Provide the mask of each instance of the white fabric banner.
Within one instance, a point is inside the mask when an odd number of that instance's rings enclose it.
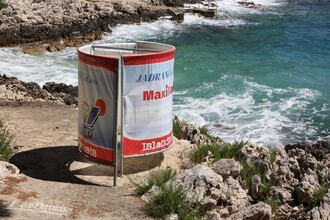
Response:
[[[153,60],[151,55],[144,60],[134,61],[133,59],[126,63],[124,55],[123,74],[124,118],[123,130],[124,136],[124,156],[131,156],[141,154],[146,154],[164,150],[171,146],[173,142],[172,132],[173,128],[172,119],[173,115],[173,89],[174,67],[174,50],[169,53],[165,54],[162,60]]]
[[[78,84],[79,88],[78,95],[78,133],[79,149],[87,156],[106,162],[113,163],[113,152],[115,144],[114,141],[115,137],[114,133],[115,131],[116,109],[115,96],[117,88],[117,75],[116,71],[118,67],[118,60],[113,58],[95,57],[81,53],[79,53],[78,76]]]

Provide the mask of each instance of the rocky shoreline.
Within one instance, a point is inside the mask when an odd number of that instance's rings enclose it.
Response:
[[[216,144],[221,146],[226,143],[219,138],[208,135],[202,134],[201,129],[187,122],[175,118],[175,123],[180,124],[180,138],[190,142],[190,147],[181,150],[180,157],[182,161],[182,171],[167,184],[180,185],[186,190],[188,200],[196,202],[204,211],[207,219],[249,219],[256,220],[265,219],[288,220],[329,220],[330,212],[330,142],[320,141],[314,144],[297,143],[299,144],[287,144],[284,148],[271,148],[255,146],[245,142],[232,158],[223,158],[213,163],[215,157],[210,150],[201,163],[197,163],[191,159],[191,152],[199,145]],[[36,100],[71,105],[77,105],[77,88],[69,85],[52,83],[46,83],[42,88],[35,83],[28,83],[18,80],[14,77],[0,76],[0,88],[1,92],[0,103],[13,102],[27,102]],[[147,201],[153,194],[157,193],[157,189],[153,188],[142,198]],[[250,177],[250,181],[246,181],[242,176],[245,171]],[[176,218],[175,214],[172,218]]]
[[[180,156],[183,163],[183,170],[167,184],[180,185],[186,190],[188,200],[196,202],[204,210],[207,219],[243,219],[258,220],[265,219],[288,220],[330,220],[330,142],[320,141],[314,144],[297,143],[287,145],[283,148],[270,149],[266,147],[260,147],[245,143],[235,154],[232,158],[224,158],[212,163],[214,156],[210,150],[201,163],[197,163],[190,159],[191,152],[196,148],[197,144],[214,144],[223,145],[224,141],[219,138],[203,134],[199,128],[189,123],[175,118],[175,122],[181,126],[180,137],[190,142],[190,147],[182,150]],[[21,45],[26,53],[41,53],[45,51],[57,51],[69,46],[78,46],[84,43],[100,39],[104,32],[110,33],[112,27],[118,24],[138,23],[152,21],[164,16],[168,16],[179,23],[183,18],[183,13],[175,7],[183,5],[181,0],[133,0],[127,1],[107,0],[28,0],[24,1],[14,0],[6,0],[8,7],[0,10],[0,46],[14,46]],[[9,102],[16,103],[37,101],[46,102],[52,102],[63,105],[77,105],[78,88],[71,85],[60,83],[49,82],[41,87],[36,83],[21,81],[14,77],[0,75],[0,105],[5,105]],[[0,181],[8,177],[14,177],[20,171],[8,163],[1,163],[0,170]],[[242,177],[243,171],[249,167],[248,173],[251,177],[251,182],[246,182]],[[147,202],[152,195],[157,193],[157,188],[154,188],[143,197]],[[258,171],[252,170],[253,166]],[[176,219],[176,215],[170,217]]]
[[[15,77],[9,77],[5,75],[0,75],[0,102],[16,102],[39,101],[48,101],[53,102],[59,104],[74,105],[78,104],[78,86],[67,85],[63,83],[58,84],[53,82],[49,82],[41,87],[36,83],[32,82],[26,82],[19,80]]]
[[[223,158],[215,161],[215,156],[210,149],[200,164],[192,160],[191,154],[196,147],[189,148],[181,153],[184,170],[167,183],[176,186],[182,186],[187,193],[187,200],[196,202],[206,214],[207,219],[230,219],[235,220],[239,219],[262,220],[270,219],[283,220],[330,220],[330,141],[319,141],[313,144],[301,143],[289,144],[284,147],[272,148],[252,145],[244,142],[231,158]],[[218,139],[214,140],[212,136],[203,135],[198,127],[184,121],[176,120],[181,126],[181,137],[188,140],[193,144],[201,144],[202,148],[210,144],[216,144],[223,147],[226,143]],[[154,187],[143,197],[145,201],[159,192],[158,187]]]
[[[104,32],[111,33],[111,28],[118,24],[128,24],[154,21],[160,18],[165,17],[180,23],[183,19],[183,12],[176,7],[183,6],[183,1],[179,0],[131,0],[127,1],[107,0],[30,0],[23,1],[17,0],[5,0],[7,7],[0,10],[0,47],[22,45],[23,51],[27,53],[41,53],[47,50],[52,52],[64,49],[67,46],[79,46],[85,43],[101,39]]]

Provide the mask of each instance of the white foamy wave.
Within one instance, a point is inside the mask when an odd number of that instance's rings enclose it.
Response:
[[[58,83],[63,82],[67,84],[77,85],[77,56],[75,48],[68,48],[64,51],[55,53],[45,53],[41,55],[31,55],[22,53],[19,48],[0,48],[0,74],[5,74],[8,76],[14,76],[21,80],[29,82],[36,82],[41,86],[48,81],[52,81]]]
[[[64,51],[55,53],[47,53],[38,56],[25,54],[21,53],[20,48],[0,48],[0,74],[5,74],[10,76],[14,76],[22,80],[36,82],[41,85],[48,81],[53,81],[58,83],[63,82],[68,84],[77,85],[77,55],[76,48],[69,48]],[[120,25],[114,28],[111,35],[105,35],[101,41],[96,41],[93,43],[124,42],[132,42],[142,40],[158,41],[160,38],[165,39],[172,36],[175,33],[181,32],[183,33],[193,25],[208,25],[226,27],[230,27],[243,25],[247,22],[240,15],[250,13],[257,10],[248,9],[241,6],[235,1],[229,0],[217,1],[218,7],[218,13],[215,19],[204,18],[197,15],[186,14],[184,22],[178,25],[171,21],[166,19],[160,20],[150,23],[144,23],[132,25]],[[277,1],[269,0],[256,0],[265,5],[271,5]]]
[[[254,3],[259,4],[263,6],[271,7],[272,6],[280,6],[286,4],[288,4],[288,1],[278,0],[253,0]]]
[[[165,38],[172,36],[174,32],[183,31],[187,28],[192,25],[205,25],[227,27],[246,25],[246,20],[242,18],[242,14],[259,13],[261,11],[254,9],[246,8],[240,5],[236,1],[228,0],[224,0],[222,1],[217,1],[217,16],[214,18],[206,18],[202,16],[195,14],[185,14],[183,23],[179,25],[176,24],[172,21],[166,19],[162,19],[154,22],[148,23],[135,24],[125,25],[119,25],[113,28],[111,34],[104,37],[100,42],[129,42],[142,40],[149,39],[147,40],[159,39],[159,35]],[[274,0],[258,0],[262,4],[271,6],[276,4]]]
[[[130,42],[148,39],[155,39],[155,40],[159,38],[160,34],[168,37],[172,35],[174,30],[181,28],[173,22],[169,20],[164,19],[160,20],[150,23],[144,23],[132,25],[119,25],[112,29],[112,34],[104,37],[103,42]]]
[[[187,26],[194,25],[207,25],[214,26],[227,27],[238,26],[246,24],[246,22],[242,19],[237,18],[228,16],[220,18],[215,19],[211,18],[206,18],[199,16],[196,14],[186,14],[184,18],[184,20],[183,25]]]
[[[321,96],[317,91],[309,89],[299,89],[295,88],[275,89],[246,80],[245,84],[247,88],[246,92],[240,95],[235,95],[222,93],[209,98],[197,98],[187,97],[186,95],[200,90],[200,88],[193,89],[181,95],[176,95],[175,99],[180,100],[174,106],[174,111],[179,117],[193,122],[200,126],[207,125],[210,130],[216,135],[230,142],[244,140],[256,144],[271,146],[282,146],[293,141],[313,141],[306,138],[309,137],[317,137],[318,130],[313,123],[313,114],[321,115],[322,109],[309,108],[317,98]],[[261,100],[256,100],[255,95],[263,92],[266,96]],[[286,98],[275,99],[273,98],[284,94]],[[216,82],[211,85],[215,88],[218,86]],[[202,84],[200,87],[206,88]]]

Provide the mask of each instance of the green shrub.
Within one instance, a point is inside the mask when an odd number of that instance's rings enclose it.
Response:
[[[170,168],[165,169],[156,171],[154,171],[150,172],[147,180],[146,183],[137,183],[133,182],[134,186],[134,190],[137,194],[142,195],[149,191],[152,187],[152,186],[157,185],[155,186],[161,187],[162,186],[176,175],[176,171]]]
[[[212,158],[211,162],[213,163],[221,159],[226,158],[233,158],[241,163],[242,166],[241,175],[242,180],[246,183],[246,187],[250,192],[252,185],[252,176],[256,175],[260,176],[262,183],[257,194],[249,195],[256,201],[269,201],[268,193],[269,189],[275,184],[266,178],[267,169],[263,166],[257,163],[253,163],[252,165],[248,165],[246,161],[239,157],[237,153],[246,143],[243,141],[239,142],[235,142],[231,144],[227,143],[222,145],[212,144],[198,146],[191,152],[190,157],[195,163],[199,163],[203,162],[210,151],[212,154]]]
[[[9,6],[1,0],[0,1],[0,10],[7,7]]]
[[[182,127],[179,121],[174,121],[173,124],[173,134],[176,138],[180,139],[182,138],[181,131]]]
[[[194,149],[189,155],[190,159],[196,163],[202,163],[208,154],[212,145],[197,145]]]
[[[203,145],[199,145],[192,151],[190,155],[190,159],[194,161],[196,163],[200,163],[204,161],[204,160],[210,151],[211,152],[213,156],[213,158],[212,162],[215,162],[223,158],[233,158],[238,159],[237,152],[239,150],[244,146],[245,142],[241,141],[242,142],[235,142],[232,144],[226,143],[222,145],[212,144]]]
[[[159,217],[164,219],[166,215],[172,214],[178,214],[179,219],[185,220],[189,220],[200,219],[201,214],[198,207],[193,207],[186,199],[186,193],[181,186],[176,187],[172,187],[172,185],[166,186],[165,187],[165,183],[172,179],[176,175],[176,171],[170,168],[166,169],[150,172],[149,176],[145,183],[133,183],[135,192],[142,195],[149,191],[154,185],[159,187],[160,191],[159,193],[151,197],[150,201],[147,205],[147,215],[154,217]]]
[[[253,163],[251,166],[247,164],[247,162],[243,160],[239,160],[242,166],[241,175],[243,182],[244,180],[247,186],[251,186],[252,184],[252,176],[257,175],[258,175],[261,177],[261,181],[264,182],[267,180],[266,175],[266,171],[263,167],[256,163]]]
[[[10,136],[7,128],[4,124],[3,120],[0,119],[0,160],[3,160],[8,161],[13,154],[13,150],[11,146],[12,137]]]
[[[319,206],[321,201],[330,188],[330,184],[324,184],[322,185],[321,185],[317,192],[313,195],[312,199],[310,200],[306,206],[306,209],[309,210],[313,209],[314,207]]]
[[[174,187],[171,185],[161,187],[160,193],[156,194],[147,205],[147,214],[152,217],[156,217],[164,219],[167,215],[172,214],[178,214],[178,218],[186,220],[193,219],[200,219],[201,217],[199,211],[195,207],[191,207],[189,203],[186,199],[185,194],[186,194],[182,186]]]
[[[207,136],[210,136],[209,131],[206,126],[201,126],[203,127],[199,127],[200,133]]]
[[[279,201],[275,199],[274,198],[269,196],[269,198],[268,196],[266,200],[263,201],[267,204],[270,205],[271,209],[272,209],[272,213],[276,214],[275,215],[275,220],[277,215],[276,211],[278,210],[278,209],[280,205]]]
[[[238,142],[235,141],[235,142],[231,144],[227,143],[226,143],[221,147],[219,152],[219,156],[216,155],[216,159],[219,160],[223,158],[231,158],[238,159],[237,152],[238,151],[243,147],[245,143],[244,141]]]
[[[265,168],[257,163],[253,163],[251,166],[247,164],[245,160],[239,160],[242,166],[241,175],[242,180],[246,183],[246,187],[249,191],[250,195],[254,201],[261,201],[266,202],[266,203],[271,201],[271,197],[269,197],[268,193],[271,187],[275,185],[275,183],[271,181],[266,177],[267,171]],[[258,175],[260,177],[262,184],[259,188],[258,192],[255,194],[251,194],[252,182],[252,178],[254,175]],[[270,204],[271,206],[275,206],[274,204]]]
[[[270,163],[271,165],[274,164],[274,163],[276,159],[276,150],[275,149],[271,149],[270,154]]]

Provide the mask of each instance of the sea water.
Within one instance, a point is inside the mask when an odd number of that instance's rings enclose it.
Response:
[[[153,23],[145,23],[137,25],[121,25],[114,28],[112,34],[105,35],[101,42],[129,42],[141,40],[160,42],[174,45],[176,49],[175,62],[175,77],[174,112],[180,118],[194,123],[198,126],[206,126],[210,132],[230,142],[244,140],[257,144],[268,146],[282,146],[289,143],[304,142],[314,142],[318,140],[330,140],[330,3],[325,1],[284,1],[256,0],[263,6],[258,9],[247,9],[231,0],[218,1],[218,11],[215,18],[207,19],[194,15],[186,15],[183,24],[176,24],[167,20],[160,20]],[[18,77],[23,80],[36,82],[41,85],[48,81],[63,82],[77,86],[77,55],[76,48],[68,48],[64,51],[35,56],[23,54],[19,48],[0,48],[0,73]]]

